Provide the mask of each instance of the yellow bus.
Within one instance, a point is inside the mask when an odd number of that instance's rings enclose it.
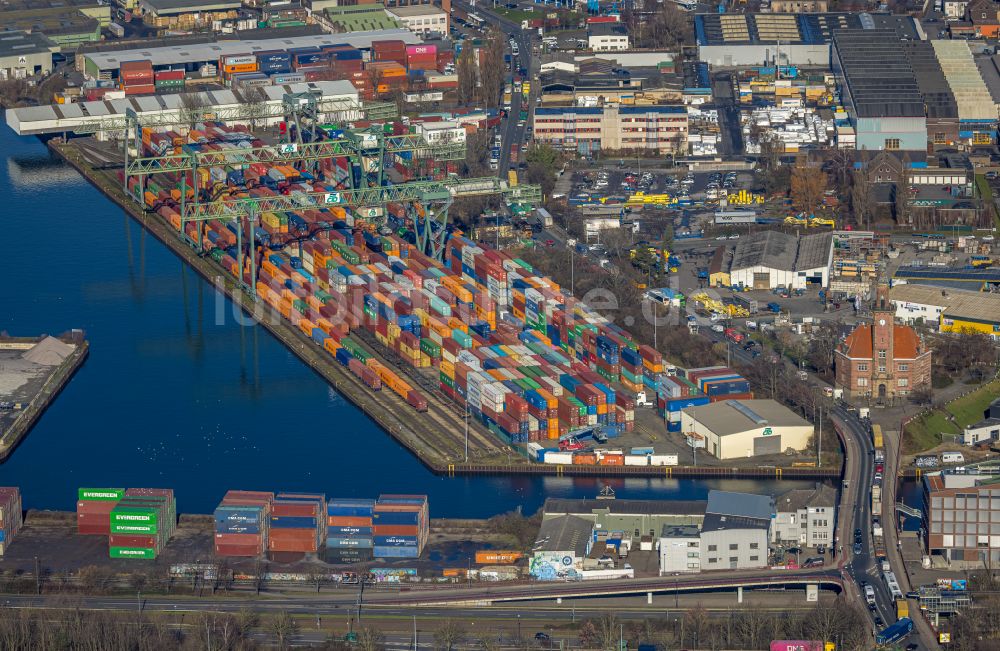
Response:
[[[872,424],[872,435],[874,448],[878,450],[884,448],[883,435],[881,426],[877,424]]]
[[[512,169],[508,173],[508,181],[510,187],[515,187],[518,183],[518,179],[516,170]]]

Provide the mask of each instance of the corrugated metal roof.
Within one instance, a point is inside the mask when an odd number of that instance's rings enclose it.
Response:
[[[913,69],[907,59],[897,31],[888,29],[838,31],[834,33],[834,44],[857,116],[863,118],[908,117],[925,117],[924,104]]]
[[[958,39],[956,40],[933,40],[931,44],[957,104],[959,120],[997,120],[996,106],[976,64],[967,41]]]
[[[398,29],[366,31],[338,34],[329,34],[291,38],[231,41],[219,41],[214,43],[194,44],[105,52],[87,53],[87,58],[100,70],[117,70],[122,62],[136,60],[149,60],[153,66],[173,65],[183,63],[217,61],[221,56],[252,53],[262,51],[344,44],[363,49],[370,48],[373,40],[401,40],[407,44],[420,44],[420,38],[408,29]]]

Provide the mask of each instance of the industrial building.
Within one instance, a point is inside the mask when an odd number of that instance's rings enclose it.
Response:
[[[62,48],[72,49],[81,44],[101,40],[101,28],[109,25],[111,21],[111,5],[93,0],[8,0],[0,4],[0,33],[25,31],[34,34],[41,33]]]
[[[624,26],[616,23],[596,23],[588,26],[588,49],[594,52],[610,52],[630,49],[630,43],[628,31]]]
[[[841,89],[842,100],[854,128],[856,149],[925,151],[927,141],[927,120],[919,84],[897,31],[886,29],[836,31],[833,36],[832,66]]]
[[[979,475],[953,474],[936,474],[924,476],[923,525],[927,537],[926,542],[927,552],[933,559],[937,557],[954,568],[989,567],[995,567],[1000,560],[1000,532],[997,527],[1000,520],[1000,483],[994,478],[985,478]]]
[[[941,332],[972,332],[986,334],[995,338],[1000,337],[1000,294],[908,283],[896,285],[891,289],[890,298],[895,309],[895,317],[905,323],[921,323],[937,327]]]
[[[772,289],[781,286],[791,289],[803,289],[809,286],[828,287],[830,268],[833,257],[833,234],[829,232],[811,234],[799,237],[777,231],[758,231],[738,240],[728,271],[728,279],[731,286],[739,286],[757,289]],[[720,266],[725,258],[719,260]]]
[[[189,29],[207,25],[211,26],[213,22],[236,19],[242,6],[241,0],[138,0],[137,13],[141,15],[145,23],[159,29]]]
[[[122,61],[149,60],[155,70],[183,68],[187,72],[196,72],[206,65],[217,66],[222,57],[286,50],[296,48],[320,47],[344,44],[363,50],[370,50],[373,41],[386,40],[402,41],[409,46],[421,43],[421,39],[409,30],[400,28],[387,30],[306,36],[231,41],[225,40],[209,43],[180,45],[101,52],[93,52],[85,54],[83,72],[91,78],[117,79]]]
[[[769,566],[769,546],[771,522],[774,515],[774,501],[768,496],[712,490],[709,494],[705,517],[701,533],[701,569],[709,570],[762,568]]]
[[[433,5],[424,5],[414,4],[405,6],[387,7],[385,12],[412,32],[426,38],[433,33],[444,35],[449,34],[450,23],[448,14],[438,7]]]
[[[836,386],[850,396],[874,398],[883,403],[907,395],[915,390],[930,386],[932,353],[914,329],[905,325],[895,324],[893,314],[895,310],[889,298],[889,287],[881,282],[876,289],[872,308],[872,323],[858,325],[834,350]]]
[[[554,580],[575,577],[583,571],[583,559],[587,557],[592,541],[593,522],[574,515],[559,515],[543,521],[529,561],[529,571],[532,577],[539,580]]]
[[[749,458],[754,456],[779,454],[789,449],[800,451],[808,447],[814,433],[813,425],[773,399],[754,399],[750,400],[727,400],[681,409],[681,430],[689,436],[700,437],[705,440],[705,450],[719,459]]]
[[[27,33],[22,31],[0,32],[0,81],[11,79],[21,79],[38,74],[47,74],[51,71],[53,64],[52,54],[59,51],[59,46],[43,34],[39,33]]]
[[[920,39],[921,32],[918,24],[910,16],[893,16],[888,14],[810,13],[724,13],[697,14],[693,20],[700,61],[716,67],[748,67],[766,65],[798,66],[828,68],[830,64],[830,42],[833,32],[840,30],[874,30],[879,28],[893,30],[893,39]]]
[[[659,540],[660,576],[669,575],[682,572],[689,573],[700,572],[701,568],[700,554],[701,546],[701,531],[699,527],[691,525],[664,525]]]
[[[88,132],[101,131],[106,127],[97,128],[92,125],[103,123],[109,126],[123,125],[126,110],[130,108],[136,112],[141,120],[144,115],[181,115],[184,94],[166,94],[164,95],[138,96],[112,100],[49,105],[6,110],[7,125],[19,135],[37,135],[47,133],[71,132],[83,128]],[[338,112],[346,106],[356,105],[360,108],[357,91],[349,81],[323,81],[317,82],[261,87],[267,98],[264,102],[279,114],[284,93],[315,92],[322,98],[320,102],[321,111],[324,101],[338,102]],[[243,122],[239,117],[238,112],[243,103],[228,89],[202,92],[198,94],[205,102],[205,110],[217,113],[226,111],[235,113],[232,119],[226,122],[238,124]],[[258,124],[279,122],[281,117],[257,120]]]
[[[833,545],[837,491],[827,484],[821,483],[810,489],[793,489],[775,498],[775,515],[772,528],[772,542],[790,543],[799,546],[815,547]]]
[[[994,143],[997,124],[997,108],[976,64],[968,42],[964,40],[953,40],[935,39],[931,43],[946,80],[957,105],[959,125],[959,138],[974,145],[988,145]]]
[[[595,154],[601,151],[642,151],[664,155],[687,153],[688,116],[684,106],[626,106],[608,105],[601,107],[540,107],[534,113],[534,140],[562,149],[583,154]]]

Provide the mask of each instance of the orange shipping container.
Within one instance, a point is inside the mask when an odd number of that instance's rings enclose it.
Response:
[[[227,65],[223,67],[223,73],[230,74],[252,72],[256,72],[258,68],[257,63],[242,63],[244,64]]]

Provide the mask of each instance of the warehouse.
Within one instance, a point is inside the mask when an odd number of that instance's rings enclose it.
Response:
[[[543,521],[551,517],[570,515],[586,519],[592,523],[592,528],[605,531],[623,531],[637,537],[657,535],[664,526],[699,526],[705,514],[706,502],[691,500],[673,500],[667,501],[647,500],[591,499],[575,499],[547,498],[543,508]]]
[[[892,287],[890,291],[890,299],[895,309],[895,317],[906,323],[921,323],[937,328],[942,332],[973,332],[986,334],[995,338],[1000,337],[1000,294],[906,283]]]
[[[663,155],[685,153],[687,149],[688,116],[684,106],[621,106],[612,105],[601,107],[583,107],[537,108],[534,114],[534,139],[562,149],[584,154],[595,154],[603,150],[617,151],[624,150],[630,151],[645,150]]]
[[[997,123],[997,111],[996,106],[974,59],[968,42],[963,40],[932,40],[931,44],[957,105],[959,124],[959,136],[962,141],[977,145],[989,145],[994,142]]]
[[[681,428],[683,432],[702,436],[706,441],[706,450],[718,459],[732,459],[781,453],[788,449],[803,450],[807,448],[814,433],[813,425],[776,401],[768,399],[750,400],[727,400],[696,407],[688,407],[681,410]]]
[[[0,34],[0,80],[21,79],[37,74],[47,74],[51,71],[53,63],[52,55],[60,49],[52,40],[40,33],[28,33],[21,31],[13,31]]]
[[[583,560],[589,553],[592,540],[593,522],[574,515],[560,515],[543,521],[529,562],[529,571],[532,577],[538,580],[556,580],[580,576],[583,568]]]
[[[412,32],[426,38],[433,33],[444,35],[449,34],[449,17],[447,13],[433,5],[410,5],[386,8],[385,13],[396,20]]]
[[[420,39],[408,30],[402,28],[342,34],[328,34],[291,38],[280,38],[228,41],[203,44],[193,44],[103,52],[93,52],[85,55],[85,75],[94,78],[116,79],[121,63],[126,61],[149,60],[155,70],[183,67],[189,72],[197,71],[204,65],[218,65],[219,59],[225,56],[249,54],[260,52],[284,51],[293,48],[305,48],[347,44],[362,50],[370,49],[373,41],[386,40],[402,41],[408,45],[420,44]]]
[[[138,0],[138,10],[146,24],[159,29],[193,29],[204,26],[211,26],[214,22],[234,20],[239,17],[242,4],[239,0]]]
[[[906,41],[903,45],[916,77],[920,93],[925,102],[928,138],[936,147],[953,146],[959,141],[959,111],[953,94],[939,62],[931,41]],[[947,181],[938,185],[950,185]],[[897,161],[896,166],[902,166]]]
[[[921,34],[918,24],[910,17],[885,14],[811,13],[790,14],[713,13],[695,15],[694,26],[700,61],[716,67],[745,67],[775,64],[829,69],[830,65],[830,42],[833,32],[839,30],[866,30],[883,28],[894,30],[893,39],[919,39]]]
[[[61,47],[69,49],[84,43],[101,40],[101,27],[110,24],[110,7],[86,0],[72,0],[65,2],[58,2],[54,0],[44,0],[40,2],[29,2],[25,0],[0,3],[0,33],[20,31],[43,34]]]
[[[120,123],[127,109],[135,110],[141,120],[144,115],[180,114],[182,99],[187,93],[134,97],[122,99],[20,108],[6,110],[7,125],[19,135],[36,135],[46,133],[71,132],[85,125],[93,125],[96,121],[106,120],[110,123]],[[324,100],[342,100],[347,103],[360,105],[357,91],[349,81],[321,81],[317,82],[260,87],[267,97],[266,105],[276,107],[281,106],[283,94],[290,93],[317,91]],[[220,112],[239,108],[241,103],[230,89],[203,92],[198,95],[208,102],[205,109]],[[240,119],[234,119],[232,123],[239,123]],[[322,110],[323,99],[320,104]]]
[[[755,289],[772,289],[781,286],[791,289],[803,289],[809,286],[827,287],[833,256],[833,235],[829,232],[812,234],[799,237],[777,231],[758,231],[747,237],[741,237],[736,246],[729,272],[729,281],[732,286],[749,287]]]
[[[843,101],[855,130],[855,147],[859,150],[877,151],[884,150],[926,151],[927,125],[923,99],[920,88],[897,31],[886,29],[837,31],[833,36],[833,71],[837,75]]]

